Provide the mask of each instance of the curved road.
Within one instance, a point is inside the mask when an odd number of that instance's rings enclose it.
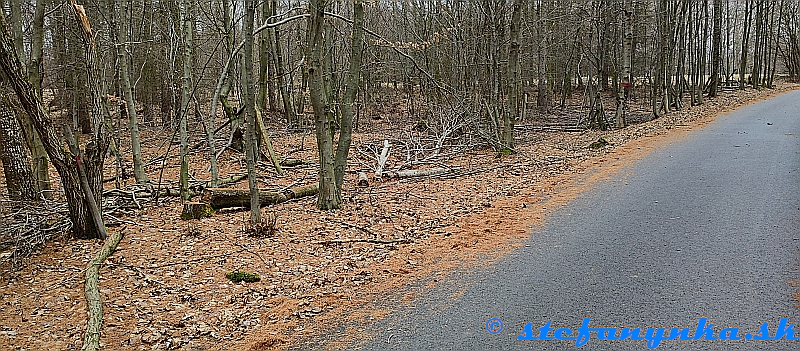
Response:
[[[360,346],[362,350],[574,350],[576,341],[518,341],[518,337],[530,321],[532,337],[539,337],[539,329],[550,320],[552,328],[569,327],[574,338],[585,317],[590,319],[589,327],[641,327],[644,335],[649,327],[664,326],[667,337],[672,327],[691,328],[683,337],[691,338],[701,318],[713,325],[714,337],[725,327],[739,327],[736,337],[757,336],[764,322],[768,322],[769,333],[774,335],[781,317],[788,317],[788,323],[800,323],[792,295],[799,287],[790,286],[793,279],[800,281],[798,266],[800,235],[800,90],[742,108],[724,116],[680,141],[656,150],[622,174],[597,184],[593,189],[553,214],[525,245],[488,270],[461,274],[418,299],[414,307],[399,311],[378,325],[375,340]],[[709,342],[702,341],[664,341],[656,348],[664,350],[800,350],[800,342],[776,341]],[[582,350],[648,350],[647,341],[600,341],[595,330]],[[486,330],[489,318],[500,318],[504,329],[494,336]],[[800,339],[800,326],[794,334]],[[788,324],[782,330],[792,332]]]

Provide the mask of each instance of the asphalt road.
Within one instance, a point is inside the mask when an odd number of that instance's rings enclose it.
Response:
[[[593,189],[551,215],[526,244],[489,269],[455,274],[451,282],[443,283],[418,299],[412,308],[401,308],[376,327],[377,337],[360,348],[366,350],[576,350],[575,341],[517,341],[529,321],[535,334],[548,320],[556,327],[577,329],[588,316],[592,327],[660,327],[689,327],[693,330],[702,316],[713,324],[717,334],[725,327],[739,327],[738,337],[744,339],[746,333],[757,334],[765,321],[773,334],[781,317],[788,317],[790,323],[800,323],[792,295],[799,287],[791,287],[791,279],[800,280],[798,268],[800,237],[800,90],[733,111],[682,140],[659,148],[611,180],[601,181]],[[663,341],[657,349],[666,350],[800,350],[800,342],[755,342]],[[599,341],[596,331],[582,350],[647,350],[647,341]],[[504,328],[494,336],[487,331],[487,320],[498,317]],[[800,339],[800,326],[794,333]]]

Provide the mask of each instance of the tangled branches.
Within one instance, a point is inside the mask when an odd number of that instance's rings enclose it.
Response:
[[[39,202],[27,202],[11,201],[5,198],[0,198],[0,208],[4,208],[0,214],[0,266],[10,262],[13,267],[18,267],[21,259],[29,255],[36,249],[54,237],[65,235],[71,230],[72,224],[67,215],[68,211],[66,203],[57,202],[44,199]]]

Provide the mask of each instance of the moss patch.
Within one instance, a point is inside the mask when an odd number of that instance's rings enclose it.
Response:
[[[260,277],[258,274],[246,272],[246,271],[235,270],[225,275],[230,280],[235,283],[243,282],[256,282],[260,281]]]
[[[609,145],[609,143],[604,137],[600,137],[598,140],[589,145],[590,148],[595,149],[600,149],[608,145]]]

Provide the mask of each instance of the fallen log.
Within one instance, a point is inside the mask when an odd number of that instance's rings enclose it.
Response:
[[[203,190],[201,201],[211,206],[215,211],[224,208],[239,207],[250,208],[250,191],[246,189],[208,188]],[[260,207],[278,204],[292,199],[315,195],[318,193],[318,185],[315,184],[286,190],[281,192],[276,192],[264,190],[259,190]]]
[[[158,191],[158,197],[166,196],[169,197],[176,197],[180,196],[180,190],[178,187],[158,188],[151,189],[149,188],[132,190],[128,191],[120,189],[111,189],[103,191],[103,196],[117,196],[132,197],[135,202],[135,198],[146,198],[153,197],[156,189]],[[205,181],[201,182],[197,182],[189,187],[188,193],[190,198],[192,198],[200,194],[204,188],[210,187],[210,181]],[[233,184],[247,178],[247,174],[241,174],[218,180],[218,186]]]
[[[96,256],[88,265],[85,275],[85,296],[89,311],[89,318],[87,324],[87,329],[82,350],[94,351],[99,349],[99,343],[101,334],[102,320],[102,302],[98,287],[99,273],[100,265],[115,251],[124,234],[120,231],[110,235]]]
[[[302,160],[291,158],[286,158],[280,162],[280,165],[286,167],[294,167],[302,165],[309,163]]]
[[[384,174],[391,178],[403,178],[418,177],[439,175],[447,173],[449,170],[445,168],[430,168],[432,169],[409,170],[404,170],[393,172],[388,172]]]

